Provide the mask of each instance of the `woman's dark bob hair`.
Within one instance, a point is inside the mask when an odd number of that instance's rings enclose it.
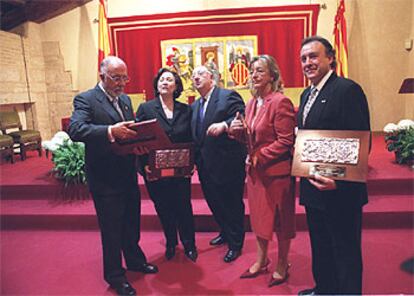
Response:
[[[173,97],[174,99],[179,98],[183,90],[183,85],[181,79],[178,74],[170,69],[166,68],[160,68],[156,76],[153,81],[153,86],[155,95],[158,96],[159,96],[158,87],[158,82],[160,78],[163,73],[168,72],[172,74],[174,78],[176,86],[176,88],[174,92],[173,93]]]

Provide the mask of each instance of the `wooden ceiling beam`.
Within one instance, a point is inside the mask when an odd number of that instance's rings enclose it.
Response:
[[[29,20],[37,23],[41,23],[45,21],[67,12],[73,9],[81,6],[93,0],[61,0],[59,1],[47,1],[47,3],[42,1],[32,1],[28,2],[26,8],[25,6],[26,15]]]
[[[7,31],[12,29],[17,26],[27,21],[27,19],[25,15],[24,9],[12,8],[13,9],[8,9],[6,13],[3,9],[1,12],[1,24],[0,26],[1,30]]]
[[[57,1],[37,0],[0,0],[5,3],[6,3],[1,11],[1,29],[7,31],[27,21],[31,21],[37,23],[41,23],[55,17],[81,6],[93,0],[61,0]]]
[[[2,4],[6,3],[11,5],[18,6],[23,6],[25,5],[27,1],[25,0],[1,0]]]

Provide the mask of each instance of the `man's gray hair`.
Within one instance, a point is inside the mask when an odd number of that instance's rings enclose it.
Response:
[[[126,67],[126,63],[123,60],[118,57],[114,56],[108,56],[104,58],[100,64],[100,74],[107,73],[107,72],[109,65],[115,66],[120,65],[125,65]]]
[[[202,70],[209,73],[211,75],[213,82],[214,85],[218,85],[219,80],[219,76],[218,71],[216,71],[207,65],[200,65],[196,67],[195,67],[193,71],[193,73],[196,72],[200,72],[198,71]]]

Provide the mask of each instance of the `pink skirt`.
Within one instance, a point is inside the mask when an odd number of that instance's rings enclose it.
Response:
[[[259,177],[256,170],[251,170],[247,175],[247,191],[250,213],[250,217],[251,227],[256,236],[260,237],[267,240],[272,240],[274,230],[281,239],[289,239],[294,238],[296,233],[295,224],[295,178],[290,176],[264,177]]]

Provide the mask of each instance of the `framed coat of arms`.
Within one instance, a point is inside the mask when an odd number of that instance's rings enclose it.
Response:
[[[191,78],[192,71],[196,66],[205,65],[214,70],[217,84],[225,88],[233,89],[237,89],[243,97],[250,97],[248,90],[248,82],[250,61],[257,53],[257,36],[226,36],[224,37],[198,38],[186,39],[165,40],[161,41],[162,66],[170,68],[178,73],[182,79],[184,91],[179,100],[184,102],[188,102],[188,98],[197,96],[197,91],[193,88]]]

